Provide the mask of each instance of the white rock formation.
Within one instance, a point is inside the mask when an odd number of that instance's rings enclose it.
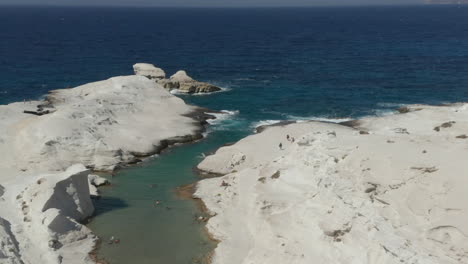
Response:
[[[0,203],[2,216],[10,219],[10,221],[0,218],[0,263],[46,263],[50,264],[69,263],[93,263],[88,254],[94,247],[96,239],[89,229],[79,223],[92,215],[94,208],[90,198],[87,179],[89,172],[83,165],[74,165],[64,172],[55,174],[45,174],[28,177],[21,182],[10,185],[5,195],[8,199]]]
[[[179,92],[184,93],[207,93],[219,91],[221,90],[220,88],[210,84],[202,82],[196,81],[189,76],[188,76],[186,72],[182,70],[181,70],[176,73],[170,77],[170,83],[175,84]]]
[[[197,168],[208,172],[225,174],[226,176],[202,180],[194,196],[202,198],[213,217],[208,221],[208,231],[220,242],[214,253],[213,264],[267,263],[271,264],[296,263],[422,263],[427,264],[468,263],[468,164],[465,160],[468,155],[468,103],[445,107],[415,106],[409,108],[410,113],[365,119],[355,123],[356,128],[333,124],[315,122],[301,123],[267,128],[264,132],[243,139],[232,146],[224,147],[205,159]],[[288,135],[296,141],[285,139]]]
[[[164,71],[160,68],[155,67],[153,64],[143,63],[138,63],[134,65],[133,66],[133,67],[135,75],[145,76],[146,77],[153,80],[158,80],[165,79],[166,75]]]
[[[4,132],[0,139],[0,153],[8,153],[11,158],[3,162],[6,167],[15,167],[20,170],[36,170],[41,171],[62,170],[76,163],[81,163],[96,170],[113,170],[117,164],[130,162],[139,156],[155,153],[166,143],[162,141],[169,138],[189,139],[193,136],[200,137],[200,125],[191,118],[184,116],[197,110],[196,108],[185,104],[183,100],[174,96],[157,84],[141,76],[114,77],[108,80],[87,84],[76,88],[52,91],[48,96],[50,104],[43,107],[54,109],[53,113],[40,116],[24,114],[19,110],[30,105],[21,103],[0,106],[1,128]]]
[[[187,75],[186,71],[180,70],[173,75],[170,78],[171,81],[181,83],[192,82],[196,81],[195,80],[191,78],[191,77]]]
[[[135,75],[143,76],[148,78],[154,81],[169,91],[173,90],[177,90],[181,93],[208,93],[222,90],[218,87],[207,83],[197,81],[188,76],[186,72],[182,70],[179,71],[173,75],[168,79],[165,78],[166,76],[165,72],[161,69],[156,67],[152,64],[144,63],[138,63],[133,66]]]
[[[142,76],[123,76],[88,84],[71,89],[56,90],[49,93],[45,101],[23,102],[0,106],[0,223],[0,263],[49,264],[61,263],[74,264],[93,263],[88,254],[93,249],[96,239],[89,229],[79,223],[93,214],[93,208],[90,198],[90,186],[94,195],[98,195],[95,185],[102,185],[103,181],[93,176],[88,180],[89,171],[85,168],[110,171],[122,164],[138,161],[139,157],[153,154],[173,143],[190,141],[201,137],[202,124],[207,117],[201,113],[199,108],[187,105],[179,98],[175,97],[157,83]],[[73,165],[79,163],[84,165]]]

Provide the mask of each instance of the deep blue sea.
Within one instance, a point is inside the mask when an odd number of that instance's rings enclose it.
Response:
[[[0,8],[0,103],[4,104],[26,98],[37,98],[52,89],[69,87],[114,76],[131,74],[135,62],[150,62],[166,70],[169,75],[183,68],[196,78],[230,88],[231,92],[208,97],[190,98],[191,102],[216,109],[240,110],[241,115],[254,119],[282,119],[285,114],[297,116],[355,116],[371,114],[400,103],[435,103],[468,100],[468,6],[417,6],[411,7],[370,7],[279,9],[172,9],[140,8]]]
[[[236,115],[211,127],[207,138],[201,142],[171,149],[163,155],[139,166],[123,170],[112,179],[114,186],[103,189],[103,198],[96,203],[96,216],[89,226],[104,241],[111,236],[122,238],[119,246],[102,243],[99,255],[114,264],[123,263],[190,263],[199,258],[212,248],[200,225],[192,220],[201,213],[191,202],[178,199],[172,190],[179,185],[193,182],[197,179],[191,169],[201,160],[201,156],[228,142],[234,141],[252,132],[254,124],[267,120],[319,118],[349,118],[385,114],[402,104],[421,103],[433,104],[468,101],[468,6],[406,6],[402,7],[362,7],[251,9],[174,9],[142,8],[58,8],[0,7],[0,104],[42,97],[48,90],[70,87],[115,76],[132,74],[132,64],[139,62],[148,62],[164,69],[169,76],[181,68],[196,79],[211,82],[225,88],[226,92],[197,96],[182,96],[190,103],[218,110],[240,111]],[[156,210],[151,206],[155,198],[161,201],[172,210]],[[157,184],[157,188],[147,188],[152,184]]]

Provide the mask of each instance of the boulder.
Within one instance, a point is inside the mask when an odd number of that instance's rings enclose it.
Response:
[[[175,86],[178,87],[179,92],[186,93],[207,93],[212,92],[219,91],[222,89],[218,87],[207,83],[201,82],[195,80],[189,76],[188,77],[187,73],[181,70],[176,73],[170,77],[170,83]]]
[[[93,174],[89,174],[88,177],[89,182],[96,187],[102,186],[104,185],[108,185],[110,182],[105,178],[98,175]]]
[[[106,178],[93,174],[89,174],[88,177],[88,182],[90,194],[91,198],[95,199],[99,199],[100,198],[100,194],[98,189],[97,187],[110,184],[110,183]]]
[[[157,80],[164,79],[166,76],[165,72],[160,68],[155,67],[153,64],[143,63],[138,63],[133,66],[133,68],[136,76],[137,75],[144,76],[148,78],[153,80]]]

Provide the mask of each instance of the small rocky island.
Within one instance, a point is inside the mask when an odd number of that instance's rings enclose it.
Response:
[[[168,79],[166,77],[166,73],[160,68],[155,67],[153,64],[143,63],[136,63],[133,67],[135,74],[138,75],[144,76],[152,80],[161,85],[166,89],[170,91],[175,90],[181,93],[193,94],[194,93],[209,93],[213,92],[220,91],[223,89],[208,83],[202,82],[197,81],[188,76],[186,72],[182,70],[179,71],[173,75]]]

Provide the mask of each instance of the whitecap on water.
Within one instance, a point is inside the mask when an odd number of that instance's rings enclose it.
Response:
[[[382,102],[378,103],[377,104],[378,107],[389,108],[398,108],[404,106],[404,104],[398,103]]]
[[[241,78],[233,79],[236,81],[251,81],[255,80],[255,79],[247,77],[248,78]]]
[[[341,118],[322,116],[311,116],[307,117],[291,115],[287,115],[288,116],[286,116],[288,120],[285,121],[299,121],[297,122],[306,121],[319,121],[324,122],[339,123],[348,121],[353,120],[352,118],[342,117]]]
[[[377,109],[373,110],[374,113],[370,116],[378,116],[378,117],[391,115],[396,113],[397,112],[396,110],[382,109]]]
[[[352,120],[351,118],[339,118],[321,117],[313,116],[309,117],[305,117],[290,115],[285,115],[287,119],[279,120],[263,120],[255,122],[252,123],[250,127],[256,132],[257,127],[273,125],[283,122],[298,122],[298,123],[310,121],[317,121],[324,122],[339,123],[344,122]]]
[[[210,125],[204,135],[205,136],[211,132],[216,131],[237,130],[241,128],[246,127],[245,125],[246,121],[244,119],[238,118],[237,117],[240,111],[236,110],[222,110],[218,113],[209,113],[217,118],[215,119],[207,120],[207,121]]]
[[[181,93],[179,89],[174,89],[170,90],[170,93],[174,95],[183,95],[200,96],[205,96],[214,94],[218,93],[227,92],[232,90],[232,88],[223,87],[217,86],[222,90],[213,92],[205,93],[197,93],[189,94],[182,92]]]
[[[210,119],[206,121],[212,125],[215,125],[220,123],[228,119],[230,119],[234,116],[240,113],[239,112],[238,110],[222,110],[218,113],[210,113],[210,115],[212,115],[216,117],[216,119]]]
[[[253,130],[255,131],[257,127],[273,125],[284,121],[286,120],[260,120],[262,121],[258,121],[251,124],[251,128],[255,129]]]

